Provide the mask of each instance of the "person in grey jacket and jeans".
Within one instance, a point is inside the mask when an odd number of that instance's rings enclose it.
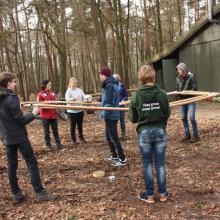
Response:
[[[181,141],[183,142],[190,141],[191,143],[195,143],[199,141],[199,136],[197,124],[195,117],[196,108],[196,104],[194,103],[189,103],[191,104],[186,104],[182,106],[181,107],[181,115],[183,123],[185,135],[182,139]],[[185,63],[179,63],[176,68],[177,73],[178,75],[176,78],[176,88],[179,92],[184,90],[191,91],[195,91],[197,90],[197,86],[196,81],[194,74],[190,73]],[[188,117],[191,122],[193,131],[192,135],[192,139],[191,140],[191,135],[189,127],[188,119]],[[179,97],[180,99],[184,99],[192,97],[193,96],[181,95]]]

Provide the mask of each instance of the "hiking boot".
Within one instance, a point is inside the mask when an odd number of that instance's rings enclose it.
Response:
[[[110,165],[118,167],[116,166],[122,166],[126,165],[126,158],[123,160],[122,161],[119,157],[118,161],[113,161],[115,162]]]
[[[57,144],[56,145],[57,149],[63,149],[64,147],[64,145],[60,143],[59,143]]]
[[[186,142],[190,140],[191,139],[191,135],[186,135],[185,137],[181,139],[181,142]]]
[[[53,149],[52,150],[52,145],[50,144],[46,144],[45,147],[46,147],[46,151],[52,151]]]
[[[22,192],[20,192],[14,195],[13,196],[13,202],[14,204],[18,204],[24,201],[26,197]]]
[[[52,194],[46,191],[42,191],[42,192],[36,194],[36,201],[38,202],[49,201],[54,200],[58,198],[58,195]]]
[[[195,143],[199,141],[200,140],[199,137],[193,137],[190,141],[190,143]]]
[[[155,203],[155,200],[153,196],[148,196],[146,192],[143,192],[139,194],[138,197],[139,200],[144,201],[148,203]]]
[[[161,194],[159,198],[159,199],[161,202],[165,202],[168,198],[170,195],[170,193],[166,192],[165,194]]]

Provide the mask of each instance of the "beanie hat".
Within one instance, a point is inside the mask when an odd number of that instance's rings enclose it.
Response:
[[[103,66],[100,71],[99,74],[103,75],[107,77],[109,77],[112,73],[111,74],[111,69],[109,67],[105,66]]]
[[[41,84],[41,89],[43,89],[44,90],[49,82],[51,81],[47,80],[43,80]]]

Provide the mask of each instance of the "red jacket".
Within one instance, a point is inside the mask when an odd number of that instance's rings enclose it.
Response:
[[[53,91],[49,91],[41,90],[37,95],[37,99],[39,102],[46,101],[53,101],[57,99],[56,95]],[[41,109],[40,107],[40,116],[44,119],[55,119],[57,118],[57,114],[55,109]]]

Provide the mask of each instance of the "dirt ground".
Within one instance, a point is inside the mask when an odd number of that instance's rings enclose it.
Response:
[[[27,201],[19,205],[13,206],[8,184],[5,152],[4,147],[0,145],[0,219],[28,219],[32,220],[47,219],[64,219],[68,220],[85,219],[103,220],[112,219],[124,220],[129,219],[139,220],[146,219],[166,220],[171,219],[220,219],[220,146],[220,104],[203,102],[198,105],[197,116],[201,139],[199,143],[193,144],[180,142],[183,132],[182,125],[177,108],[172,109],[172,116],[169,121],[167,130],[169,140],[167,148],[167,172],[168,188],[172,195],[167,202],[162,203],[157,200],[155,204],[148,204],[137,199],[137,194],[143,190],[143,183],[142,164],[134,125],[127,120],[127,139],[122,141],[129,163],[123,167],[113,167],[105,159],[109,153],[109,149],[105,142],[103,122],[99,119],[98,114],[85,114],[84,126],[85,136],[88,142],[87,144],[80,144],[73,146],[70,141],[68,122],[59,121],[60,136],[65,147],[62,151],[56,150],[47,153],[44,148],[43,131],[40,125],[33,127],[28,126],[29,136],[38,159],[44,186],[50,191],[60,195],[59,200],[38,204],[35,200],[35,196],[30,183],[26,167],[23,160],[19,161],[18,175],[21,188],[28,196]],[[105,177],[93,178],[92,173],[98,170],[105,170]],[[116,181],[112,182],[107,178],[111,175],[116,175]]]

